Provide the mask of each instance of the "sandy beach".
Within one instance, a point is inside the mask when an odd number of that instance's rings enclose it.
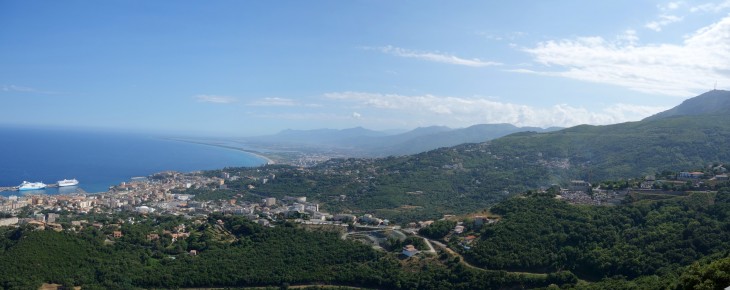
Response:
[[[276,162],[270,158],[264,155],[260,152],[242,148],[214,143],[210,143],[202,141],[195,141],[182,139],[178,139],[170,138],[170,140],[190,143],[204,145],[217,147],[235,150],[245,152],[255,156],[266,161],[266,164],[276,164]]]

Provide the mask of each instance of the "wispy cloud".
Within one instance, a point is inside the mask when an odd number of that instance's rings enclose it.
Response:
[[[691,7],[690,10],[692,12],[710,12],[717,13],[727,9],[730,8],[730,0],[724,0],[726,1],[716,2],[712,2],[706,3]]]
[[[226,104],[233,103],[237,101],[237,99],[229,96],[207,95],[198,95],[194,97],[198,102],[211,103],[222,104]]]
[[[258,106],[294,106],[298,104],[295,100],[291,99],[275,97],[267,97],[269,98],[265,98],[251,102],[249,105]]]
[[[512,41],[524,37],[528,35],[528,33],[519,31],[515,31],[517,32],[500,33],[496,33],[478,32],[476,34],[490,40],[499,41],[507,40]]]
[[[581,37],[572,39],[554,40],[539,43],[536,47],[523,50],[533,56],[533,60],[548,67],[557,67],[557,70],[522,69],[516,72],[540,74],[615,85],[647,93],[686,97],[711,89],[715,81],[722,83],[730,83],[730,19],[730,15],[706,27],[702,28],[685,38],[682,44],[660,44],[638,45],[638,38],[632,43],[619,39],[612,41],[599,37]]]
[[[677,10],[686,4],[685,3],[684,1],[671,1],[673,2],[669,2],[662,4],[658,4],[657,6],[659,9],[660,10],[664,12],[669,11]]]
[[[462,127],[482,123],[508,123],[520,126],[536,126],[540,127],[559,126],[571,126],[581,124],[608,124],[638,120],[667,109],[663,107],[643,106],[619,103],[607,106],[599,112],[593,112],[581,107],[575,107],[564,104],[557,104],[551,107],[541,108],[524,105],[495,101],[488,98],[475,98],[445,97],[430,95],[409,96],[396,94],[384,94],[357,92],[337,92],[325,94],[326,98],[348,103],[356,107],[389,111],[381,116],[408,115],[410,120],[426,120],[430,125],[437,124],[458,127]],[[406,125],[421,125],[419,124],[402,124]]]
[[[352,119],[354,116],[346,114],[341,114],[322,112],[287,112],[281,113],[259,112],[249,114],[253,117],[258,118],[281,120],[309,121],[333,122],[348,121]]]
[[[42,90],[34,88],[22,86],[14,85],[0,85],[0,91],[3,92],[7,92],[26,93],[30,93],[49,94],[56,94],[56,92]]]
[[[654,31],[658,32],[662,31],[663,27],[674,23],[683,21],[683,17],[676,15],[680,7],[684,6],[685,3],[681,1],[676,1],[656,5],[660,13],[655,20],[646,23],[644,27]]]
[[[384,53],[407,58],[412,58],[434,62],[472,67],[481,67],[501,65],[501,63],[481,60],[476,58],[471,59],[467,59],[439,52],[428,52],[411,50],[387,45],[389,46],[377,47],[367,47],[364,49],[377,50]]]
[[[268,97],[262,99],[256,100],[249,103],[247,105],[254,106],[287,107],[295,106],[300,107],[323,107],[319,104],[308,103],[304,103],[293,99],[276,97]]]
[[[645,26],[647,28],[658,32],[662,30],[663,27],[673,23],[682,21],[684,19],[683,18],[675,15],[663,14],[659,15],[658,19],[647,23]]]

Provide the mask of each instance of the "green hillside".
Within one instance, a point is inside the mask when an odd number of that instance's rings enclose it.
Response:
[[[555,132],[539,134],[519,133],[492,141],[492,150],[502,154],[515,156],[540,154],[543,160],[566,160],[569,167],[561,172],[562,177],[589,179],[593,181],[622,178],[651,174],[665,170],[675,171],[701,167],[716,162],[727,162],[730,158],[730,152],[726,146],[730,141],[730,115],[701,115],[697,116],[681,116],[604,126],[594,126],[582,125]]]
[[[101,229],[90,227],[78,232],[70,231],[34,230],[30,227],[0,227],[0,289],[39,289],[42,283],[57,283],[69,288],[75,286],[85,289],[246,289],[246,287],[259,287],[267,289],[284,289],[311,286],[304,289],[349,289],[353,288],[376,289],[491,289],[523,287],[535,288],[575,283],[573,276],[560,273],[535,277],[525,277],[504,272],[467,268],[447,256],[420,256],[404,260],[397,252],[378,251],[360,242],[341,239],[337,233],[333,232],[295,228],[293,224],[278,224],[275,228],[263,227],[235,216],[212,215],[206,222],[197,223],[177,217],[152,217],[136,216],[137,224],[125,223],[122,227],[123,237],[107,241],[112,230],[108,227]],[[132,237],[138,234],[158,233],[170,228],[160,219],[167,219],[186,224],[190,234],[188,238],[174,241],[166,234],[153,241]],[[207,234],[212,227],[222,228],[236,238],[236,242],[222,241]]]
[[[679,105],[671,109],[646,118],[645,120],[656,120],[674,116],[697,115],[706,115],[711,114],[715,115],[724,114],[730,114],[730,91],[720,90],[713,90],[687,100]]]

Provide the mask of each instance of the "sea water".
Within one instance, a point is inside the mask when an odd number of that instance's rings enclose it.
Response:
[[[52,183],[60,180],[76,178],[81,183],[77,186],[66,188],[52,188],[36,191],[3,191],[0,195],[6,196],[27,193],[63,194],[76,192],[81,190],[91,193],[107,191],[109,187],[129,180],[133,177],[149,175],[158,172],[170,170],[185,172],[232,167],[243,167],[258,166],[264,164],[266,160],[242,151],[212,146],[182,142],[149,135],[72,130],[6,127],[0,126],[0,187],[18,186],[22,181]]]

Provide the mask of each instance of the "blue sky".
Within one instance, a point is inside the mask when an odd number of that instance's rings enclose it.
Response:
[[[720,90],[730,86],[730,0],[704,1],[234,1],[0,1],[0,124],[15,125],[89,127],[106,129],[234,136],[267,134],[286,129],[345,128],[360,126],[376,130],[403,129],[434,125],[461,127],[485,123],[510,123],[522,126],[571,126],[581,124],[607,124],[637,120],[676,105],[686,99],[712,89],[716,81]]]

